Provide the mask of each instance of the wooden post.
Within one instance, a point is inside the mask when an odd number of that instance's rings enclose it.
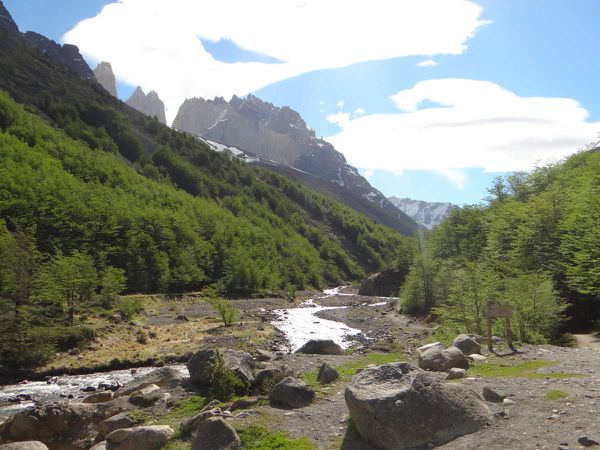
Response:
[[[512,333],[510,319],[511,318],[507,317],[505,319],[505,330],[507,342],[510,349],[516,352],[516,350],[513,345],[512,338]]]

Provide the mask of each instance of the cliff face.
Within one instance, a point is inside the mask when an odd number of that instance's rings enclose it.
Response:
[[[181,105],[172,127],[233,147],[236,147],[285,166],[294,168],[342,188],[348,197],[347,204],[359,202],[369,204],[368,210],[373,211],[372,218],[407,234],[412,233],[417,227],[415,223],[391,203],[347,162],[344,156],[329,143],[316,137],[314,131],[310,129],[299,114],[288,107],[277,107],[252,95],[242,98],[235,96],[228,102],[221,98],[206,100],[200,98],[188,99]]]
[[[126,102],[130,106],[139,111],[151,117],[156,116],[161,123],[166,125],[165,106],[155,91],[151,91],[146,95],[139,85],[134,92]]]
[[[10,14],[1,1],[0,2],[0,27],[1,27],[11,32],[18,33],[19,31],[17,24],[15,23]]]
[[[444,202],[428,202],[406,198],[389,197],[389,200],[402,211],[412,218],[419,224],[431,229],[441,223],[456,206],[450,203]]]
[[[104,62],[100,62],[94,70],[94,74],[96,79],[112,96],[117,97],[116,79],[114,73],[113,73],[111,64],[103,61]]]

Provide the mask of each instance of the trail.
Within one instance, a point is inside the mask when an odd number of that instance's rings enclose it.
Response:
[[[575,334],[573,335],[576,340],[578,348],[587,349],[593,349],[600,350],[600,333],[591,333],[589,334]]]

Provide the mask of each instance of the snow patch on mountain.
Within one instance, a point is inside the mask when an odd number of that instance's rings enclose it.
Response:
[[[406,198],[399,198],[392,196],[389,199],[395,206],[421,225],[429,229],[431,229],[441,223],[456,206],[447,202],[428,202]]]

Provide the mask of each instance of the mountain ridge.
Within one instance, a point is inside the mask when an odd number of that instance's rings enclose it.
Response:
[[[419,224],[429,229],[431,229],[440,224],[450,213],[454,209],[458,207],[448,202],[430,202],[408,198],[400,198],[393,196],[389,197],[389,199],[393,204],[409,216]]]

